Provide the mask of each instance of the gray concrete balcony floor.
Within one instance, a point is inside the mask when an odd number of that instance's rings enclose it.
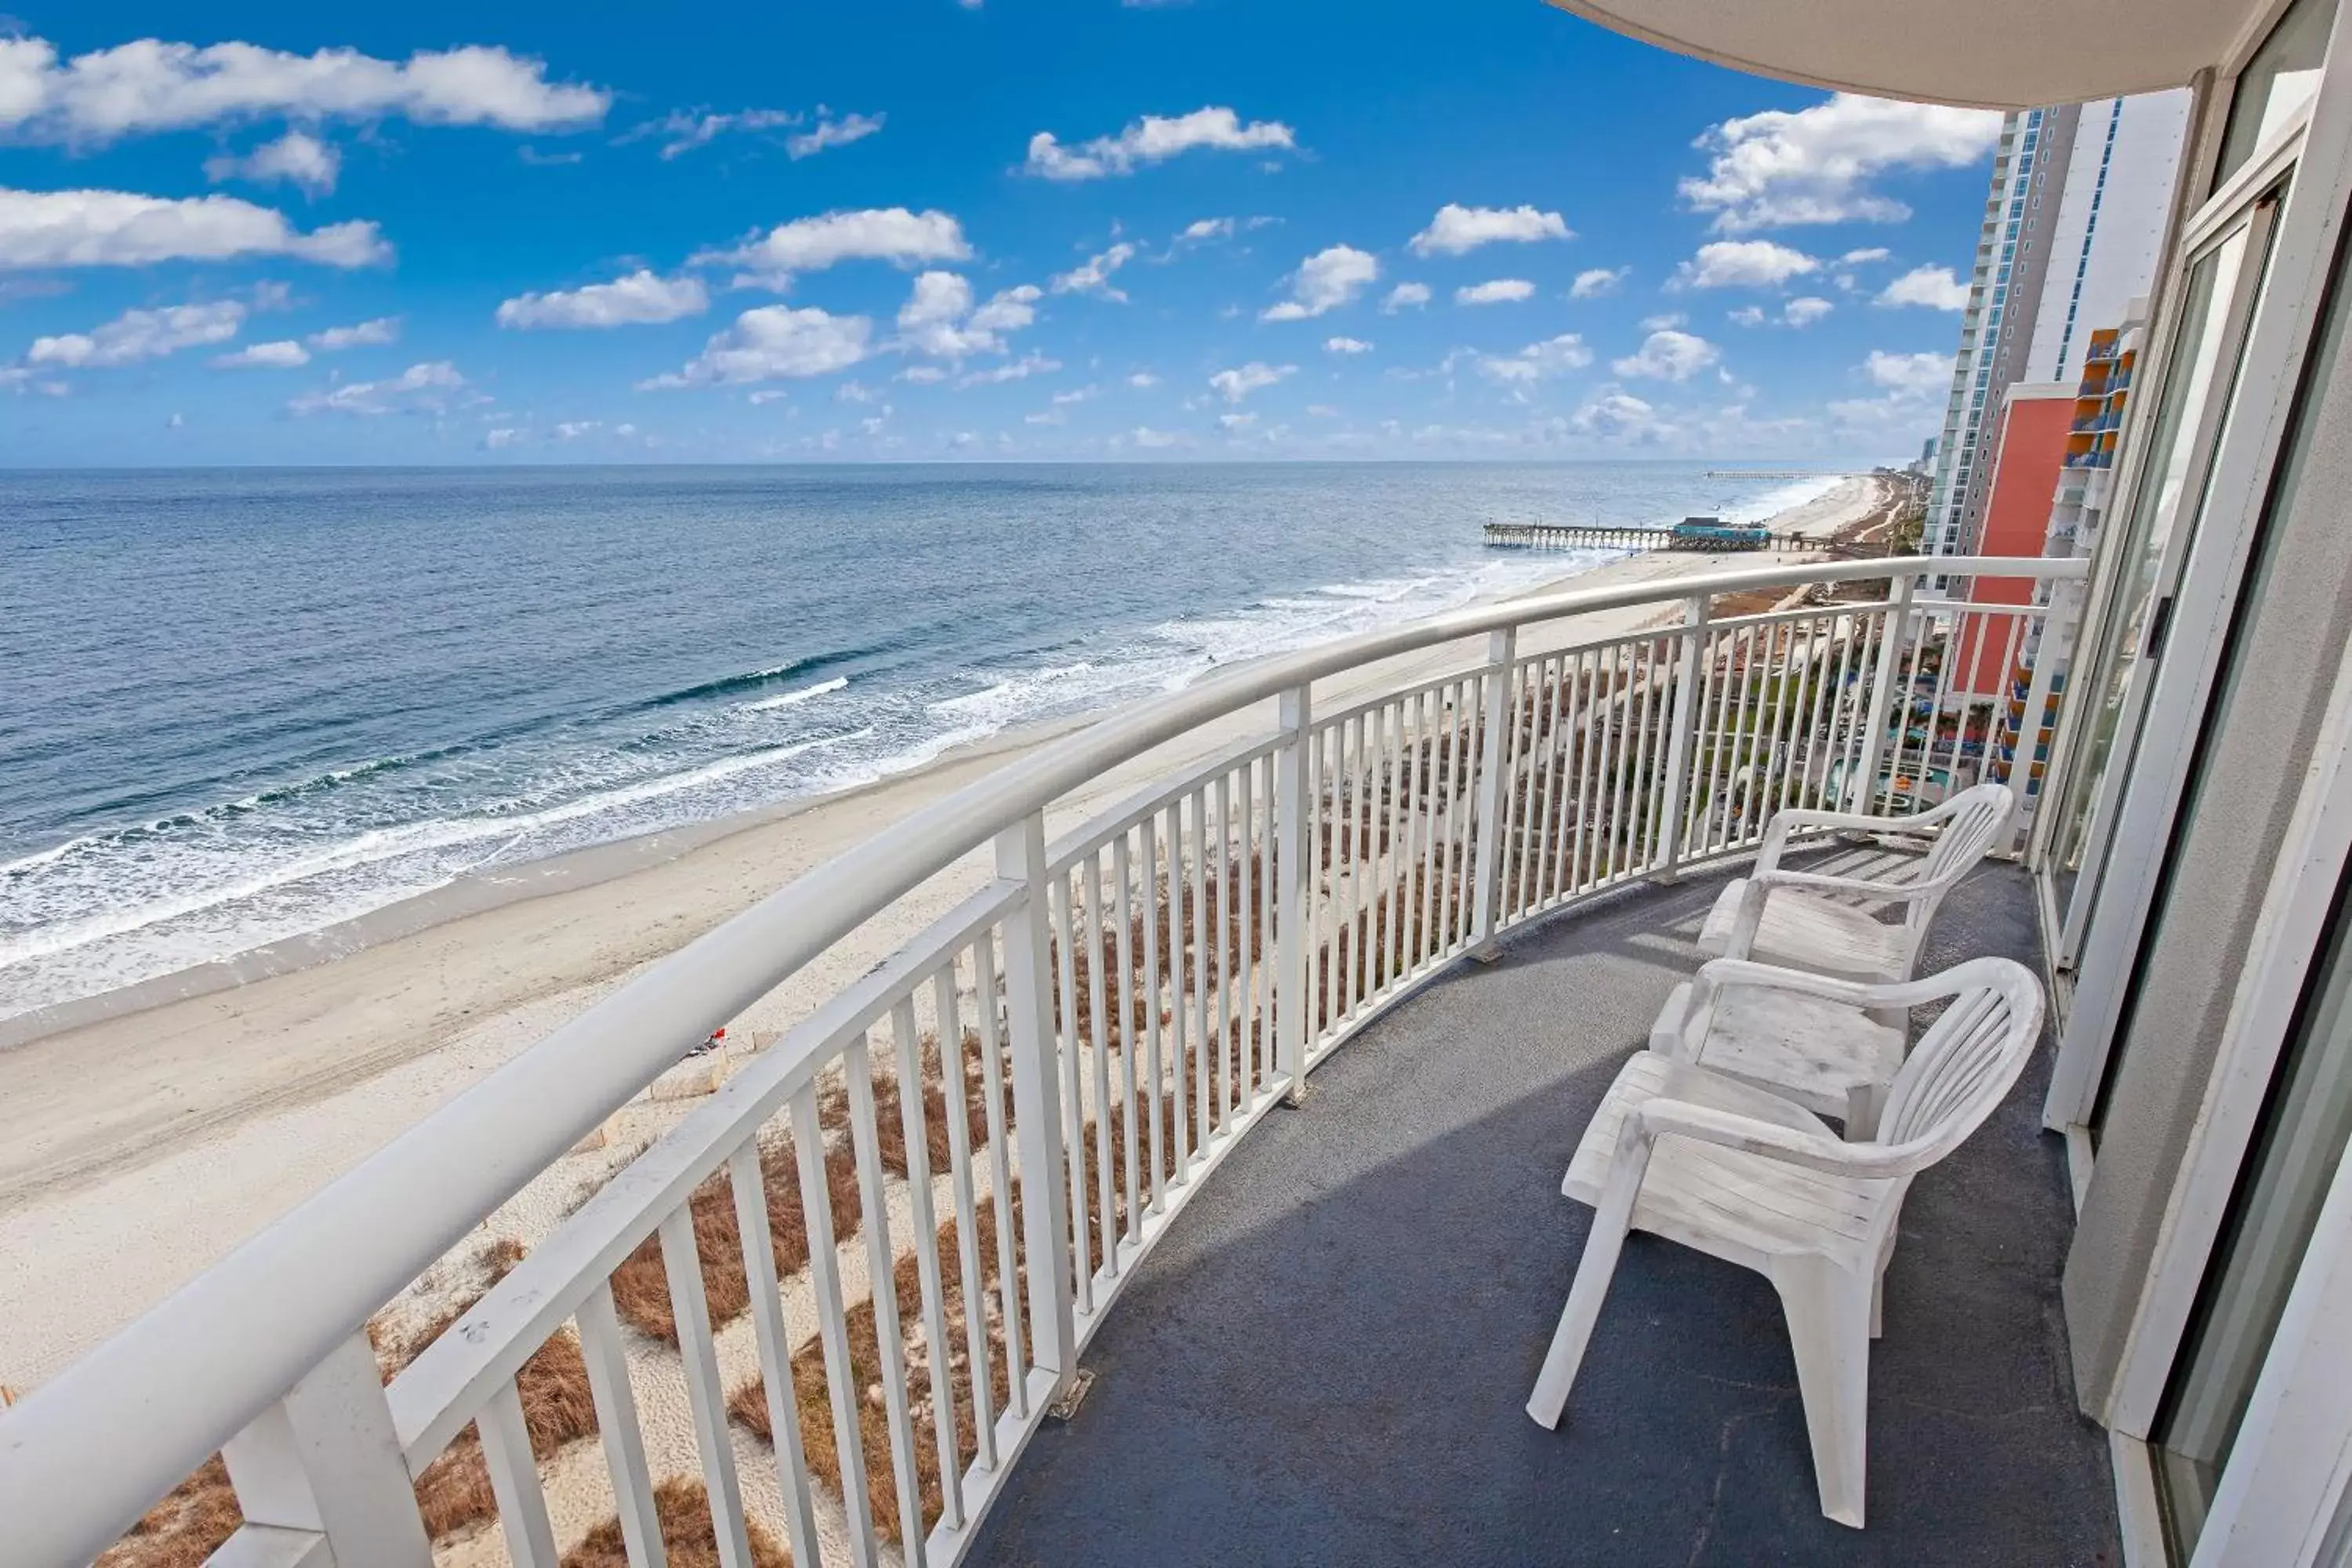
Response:
[[[1765,1279],[1650,1237],[1631,1239],[1560,1431],[1538,1429],[1522,1409],[1580,1251],[1591,1213],[1558,1190],[1586,1120],[1673,984],[1698,962],[1692,941],[1721,877],[1636,889],[1512,936],[1495,965],[1463,964],[1345,1046],[1315,1075],[1308,1108],[1275,1116],[1244,1142],[1142,1267],[1085,1357],[1097,1380],[1072,1421],[1043,1427],[1015,1468],[969,1560],[982,1564],[1147,1563],[2121,1564],[2105,1436],[2076,1411],[2057,1289],[2072,1219],[2060,1144],[2037,1126],[2050,1045],[1993,1119],[1956,1155],[1917,1180],[1907,1200],[1871,1371],[1868,1529],[1855,1532],[1821,1517],[1782,1313]],[[2039,963],[2031,888],[2022,871],[1989,863],[1953,893],[1933,933],[1925,970],[1988,952]]]

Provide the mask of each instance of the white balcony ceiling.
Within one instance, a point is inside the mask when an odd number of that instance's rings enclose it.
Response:
[[[2257,17],[2276,9],[2268,0],[1549,0],[1555,5],[1624,34],[1709,61],[1775,78],[1892,98],[2000,108],[2023,108],[2179,87],[2202,67],[2220,64]]]

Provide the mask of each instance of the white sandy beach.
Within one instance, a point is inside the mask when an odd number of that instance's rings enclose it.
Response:
[[[487,894],[479,887],[439,921],[429,905],[379,926],[394,934],[325,961],[89,1022],[0,1050],[0,1383],[21,1391],[40,1382],[394,1135],[664,954],[844,849],[1039,743],[1035,731],[951,754],[919,771],[618,856],[604,851],[596,876],[531,871]],[[978,855],[906,899],[751,1010],[732,1032],[770,1037],[898,945],[985,875]],[[684,1110],[664,1103],[625,1110],[616,1148],[563,1163],[499,1215],[528,1242],[554,1221],[565,1199]],[[1270,713],[1240,714],[1117,772],[1060,804],[1056,825],[1076,821],[1189,759],[1270,723]],[[1631,557],[1574,578],[1579,586],[1664,581],[1719,566],[1799,559],[1792,555],[1721,557],[1660,553]],[[1872,510],[1877,487],[1860,477],[1771,521],[1774,530],[1822,539]],[[1333,684],[1331,700],[1395,682],[1400,668],[1432,676],[1475,663],[1482,650],[1460,643]],[[1657,621],[1655,606],[1555,624],[1528,650]]]

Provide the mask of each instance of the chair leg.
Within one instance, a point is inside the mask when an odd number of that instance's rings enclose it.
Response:
[[[1874,1289],[1872,1278],[1848,1276],[1820,1258],[1782,1260],[1771,1273],[1782,1300],[1797,1369],[1822,1512],[1830,1520],[1859,1529],[1864,1526],[1869,1343]]]
[[[1596,1212],[1571,1288],[1527,1407],[1529,1416],[1547,1429],[1557,1429],[1624,1244],[1647,1159],[1645,1149],[1635,1159],[1619,1158]]]

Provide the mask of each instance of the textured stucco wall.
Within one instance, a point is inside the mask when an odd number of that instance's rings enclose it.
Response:
[[[2126,1335],[2147,1282],[2159,1227],[2208,1085],[2233,994],[2352,626],[2352,355],[2317,356],[2327,381],[2309,410],[2300,472],[2275,531],[2253,611],[2221,730],[2210,746],[2167,907],[2160,911],[2140,995],[2116,1047],[2121,1055],[2096,1163],[2064,1278],[2063,1296],[2080,1396],[2087,1413],[2104,1417],[2110,1402]]]

